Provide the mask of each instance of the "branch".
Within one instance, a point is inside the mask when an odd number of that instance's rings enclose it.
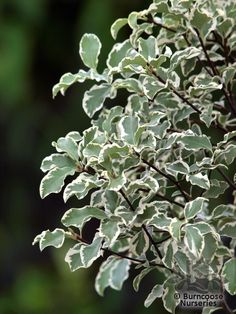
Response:
[[[234,103],[232,95],[230,93],[230,97],[227,93],[224,86],[223,90],[224,96],[225,94],[226,99],[229,104],[230,110],[235,116],[236,114],[236,110],[233,105]],[[204,53],[208,55],[207,56],[208,63],[214,74],[217,71],[214,66],[214,65],[211,61],[200,36],[200,35],[197,29],[194,30],[196,31],[200,41],[200,38],[201,40],[202,49],[204,46]],[[150,18],[149,16],[148,21],[156,25],[173,33],[177,33],[176,30],[175,30],[164,25],[160,23],[154,21],[154,20],[151,16]],[[183,98],[183,97],[179,92],[172,90],[173,92],[190,106],[196,111],[201,114],[200,110],[194,106],[185,98]],[[200,58],[201,57],[197,57],[198,60],[202,65],[210,76],[214,76],[212,74],[206,66],[205,66]],[[184,38],[188,46],[191,46],[191,43],[189,42],[187,37],[186,34],[181,34]],[[220,130],[225,132],[224,128],[222,128],[217,122],[217,126]],[[213,69],[214,67],[214,71]]]
[[[115,252],[109,249],[105,248],[101,248],[101,250],[102,250],[109,253],[110,254],[118,256],[122,258],[130,260],[134,262],[143,264],[147,261],[145,260],[144,260],[133,258],[129,256],[121,254],[122,253]],[[84,244],[89,245],[92,243],[90,243],[79,235],[80,234],[75,233],[72,229],[69,229],[72,235],[72,239],[73,239],[79,242],[86,243]]]
[[[167,197],[158,193],[156,193],[156,196],[160,198],[169,202],[170,203],[174,204],[183,208],[184,208],[184,205]],[[140,191],[145,192],[149,192],[149,190],[143,189],[139,189]]]
[[[182,95],[172,86],[173,87],[169,87],[171,91],[175,94],[189,106],[195,111],[200,114],[201,114],[201,112],[196,106],[189,102],[189,100]],[[166,84],[166,83],[161,77],[157,75],[155,71],[152,68],[151,72],[161,83]]]
[[[216,67],[214,65],[209,56],[206,48],[198,30],[196,28],[194,29],[196,33],[199,40],[199,41],[209,65],[212,71],[213,75],[210,76],[212,76],[217,75],[215,76],[220,76],[220,74]],[[233,103],[229,95],[228,96],[228,91],[227,91],[225,86],[223,83],[223,89],[222,89],[226,99],[229,105],[231,112],[235,117],[236,115],[236,108],[235,108]]]
[[[221,175],[233,189],[236,190],[236,186],[228,176],[224,174],[224,173],[221,169],[217,168],[217,170]]]
[[[114,255],[124,259],[127,259],[133,262],[141,264],[144,264],[148,261],[131,257],[111,250],[106,248],[102,248],[100,249],[112,255]],[[92,243],[90,243],[79,235],[80,234],[75,233],[70,227],[69,230],[71,233],[71,238],[79,242],[86,243],[84,244],[89,245]],[[164,268],[175,274],[179,276],[182,276],[179,273],[167,267],[163,264],[154,263],[152,262],[148,262],[150,266],[152,266]]]
[[[148,237],[153,246],[154,246],[157,253],[160,259],[162,259],[163,258],[161,253],[158,247],[153,239],[151,235],[147,229],[147,227],[143,224],[142,223],[142,228]],[[130,201],[123,190],[122,189],[119,191],[124,198],[128,204],[130,208],[134,213],[135,211],[135,209]]]
[[[191,197],[183,190],[179,183],[180,182],[175,181],[172,177],[166,174],[146,160],[142,158],[140,159],[151,168],[153,169],[158,173],[173,183],[179,190],[183,196],[186,202],[188,202],[189,201]],[[138,153],[137,154],[140,156]]]
[[[199,61],[203,68],[205,68],[205,69],[210,76],[212,76],[212,75],[208,68],[204,65],[202,60],[201,60],[199,56],[197,56],[198,61]],[[184,32],[183,36],[188,46],[191,47],[192,46],[187,37],[187,34],[185,33]]]
[[[176,33],[176,30],[173,29],[162,24],[155,21],[151,15],[148,17],[148,22],[150,22],[154,24],[155,25],[167,30],[168,31],[173,32],[171,33]]]

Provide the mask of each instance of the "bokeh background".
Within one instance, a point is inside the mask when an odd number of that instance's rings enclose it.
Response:
[[[122,292],[107,291],[104,298],[99,297],[94,291],[94,281],[99,265],[95,264],[90,270],[81,270],[71,274],[64,260],[65,249],[47,249],[40,254],[38,247],[32,247],[31,243],[35,235],[46,229],[53,229],[60,226],[60,218],[71,205],[63,203],[61,195],[53,195],[44,200],[40,199],[38,189],[42,174],[39,168],[42,159],[54,150],[49,144],[54,140],[72,130],[82,131],[89,126],[89,121],[81,107],[83,93],[89,86],[85,84],[74,86],[68,90],[65,97],[59,96],[52,101],[51,92],[52,86],[57,83],[61,75],[69,71],[75,73],[82,66],[78,53],[79,40],[84,32],[92,32],[99,36],[103,44],[100,60],[101,66],[105,64],[106,56],[113,44],[109,29],[114,19],[127,16],[129,12],[145,8],[151,1],[139,0],[0,0],[0,121],[1,143],[1,204],[0,237],[1,252],[0,257],[0,314],[75,314],[146,313],[165,313],[160,303],[155,303],[150,309],[144,309],[143,303],[146,296],[156,282],[156,278],[150,277],[144,282],[138,295],[133,292],[131,281],[126,282]],[[119,36],[120,41],[127,36],[129,30],[123,30]],[[116,105],[123,99],[117,98]]]

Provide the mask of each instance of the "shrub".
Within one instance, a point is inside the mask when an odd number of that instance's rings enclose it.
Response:
[[[64,95],[68,87],[75,83],[91,80],[96,82],[84,95],[82,105],[85,112],[91,119],[91,127],[84,131],[82,135],[74,131],[52,143],[56,152],[42,161],[41,170],[46,173],[40,185],[40,194],[42,198],[62,191],[67,177],[72,180],[64,187],[63,196],[65,202],[73,196],[80,200],[89,194],[90,202],[87,206],[69,209],[62,218],[62,223],[67,229],[58,228],[53,231],[44,231],[34,239],[34,244],[38,242],[41,250],[48,246],[61,247],[67,238],[72,239],[70,248],[65,258],[72,271],[90,267],[101,255],[104,260],[101,265],[95,281],[95,289],[102,296],[107,286],[120,291],[124,281],[128,278],[131,265],[135,266],[137,274],[133,282],[134,290],[138,291],[141,280],[150,272],[162,273],[162,279],[153,288],[144,303],[147,308],[157,298],[162,298],[166,310],[172,313],[181,301],[176,294],[180,282],[190,279],[193,283],[203,279],[216,279],[222,288],[232,295],[236,295],[236,261],[234,254],[236,232],[235,177],[233,173],[236,155],[236,112],[235,89],[236,27],[235,23],[236,7],[234,2],[179,0],[154,0],[147,10],[133,12],[126,18],[118,19],[111,27],[111,34],[115,40],[119,30],[127,24],[131,29],[131,34],[126,41],[115,43],[108,56],[105,70],[99,74],[97,70],[98,60],[101,47],[100,41],[95,34],[84,34],[80,42],[80,56],[86,68],[75,74],[65,73],[53,89],[53,98],[60,92]],[[93,218],[101,222],[90,244],[83,236],[83,226]],[[127,97],[120,106],[109,107],[105,105],[106,99],[114,99],[119,89],[127,91]],[[208,301],[201,303],[205,314],[214,312],[216,303]],[[217,306],[230,311],[229,305],[225,302]],[[227,247],[225,239],[230,240]]]

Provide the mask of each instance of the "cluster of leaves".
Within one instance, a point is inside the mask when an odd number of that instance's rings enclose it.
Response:
[[[131,36],[123,42],[115,43],[107,58],[107,68],[100,74],[97,69],[101,43],[95,34],[85,34],[80,41],[80,56],[87,69],[74,74],[67,72],[53,88],[53,97],[60,91],[63,95],[68,87],[75,83],[91,80],[97,82],[84,95],[82,106],[93,124],[81,134],[72,132],[52,143],[57,152],[43,159],[41,170],[46,173],[40,185],[40,193],[42,198],[52,193],[60,193],[67,177],[72,177],[71,182],[64,187],[63,196],[65,202],[73,196],[80,200],[90,194],[90,204],[81,208],[72,208],[65,213],[61,220],[66,229],[46,230],[36,237],[34,243],[38,242],[41,250],[48,246],[61,247],[67,237],[75,242],[68,252],[65,259],[72,271],[89,267],[101,256],[108,256],[102,263],[95,281],[96,291],[102,296],[107,286],[119,290],[128,277],[131,264],[136,265],[138,275],[132,284],[137,292],[141,281],[150,271],[162,272],[166,279],[155,286],[145,301],[147,308],[157,298],[162,298],[167,311],[174,313],[179,301],[174,298],[177,280],[191,275],[192,279],[211,277],[220,278],[224,288],[232,295],[236,294],[236,260],[234,256],[234,249],[236,242],[236,206],[234,201],[236,186],[230,169],[236,157],[236,104],[234,96],[236,64],[236,5],[233,0],[224,5],[212,0],[205,1],[183,0],[154,0],[147,10],[133,12],[126,18],[119,19],[111,26],[111,34],[115,40],[119,30],[127,24],[131,29]],[[101,221],[92,242],[88,243],[83,237],[83,226],[93,218]],[[127,100],[120,106],[108,108],[104,104],[106,100],[115,98],[119,89],[127,90]],[[228,195],[224,204],[217,202],[221,194]],[[231,239],[227,248],[222,241],[223,236]],[[205,307],[204,313],[212,313],[215,308]],[[215,132],[221,140],[214,144]]]

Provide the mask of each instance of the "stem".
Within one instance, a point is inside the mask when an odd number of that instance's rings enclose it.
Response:
[[[156,196],[160,198],[169,202],[170,203],[174,204],[183,208],[184,208],[184,205],[167,197],[158,193],[156,193]],[[145,192],[149,192],[149,190],[143,189],[139,189],[140,191]]]
[[[121,258],[127,259],[131,261],[136,263],[143,264],[147,262],[146,260],[143,260],[131,257],[111,250],[106,248],[102,248],[100,249],[112,255],[113,255],[117,256]],[[79,235],[80,234],[75,233],[72,229],[69,228],[70,231],[72,236],[70,237],[74,240],[85,243],[85,244],[89,245],[92,243],[90,243]],[[162,264],[155,263],[151,262],[149,262],[149,265],[152,266],[159,267],[167,269],[171,272],[179,276],[180,276],[180,274]]]
[[[205,66],[200,58],[200,57],[197,56],[198,61],[200,62],[203,68],[205,68],[205,69],[210,76],[212,76],[212,75],[208,68]],[[183,36],[188,46],[191,47],[192,46],[187,37],[186,33],[184,34],[183,35]]]
[[[190,198],[190,196],[186,194],[186,193],[182,188],[179,183],[180,182],[178,182],[173,179],[168,175],[163,172],[155,166],[150,163],[146,160],[142,158],[140,159],[151,168],[155,170],[158,173],[164,177],[172,182],[179,190],[183,196],[186,202],[188,202]]]
[[[161,244],[166,241],[170,239],[172,237],[170,236],[167,237],[159,241],[155,242],[155,243],[159,245],[160,244]]]
[[[163,258],[161,253],[159,249],[155,243],[155,241],[153,239],[146,226],[143,223],[142,228],[148,237],[153,246],[154,246],[157,253],[160,259],[162,259]],[[130,201],[123,190],[121,188],[120,191],[121,194],[128,204],[130,208],[134,213],[135,211],[135,209]]]
[[[167,201],[183,208],[186,207],[184,205],[176,201],[169,199],[169,198],[158,193],[155,194],[158,196],[158,197]]]
[[[148,21],[154,24],[155,25],[167,30],[171,32],[175,33],[177,32],[173,29],[162,24],[155,21],[152,16],[149,16]]]
[[[197,35],[199,41],[204,53],[207,60],[208,64],[210,67],[214,75],[219,75],[219,73],[217,69],[216,69],[209,56],[205,46],[199,32],[195,27],[194,29]]]
[[[221,169],[217,168],[217,170],[221,175],[233,189],[236,190],[236,186],[228,176],[224,174],[224,173]]]
[[[119,256],[119,257],[127,259],[137,263],[142,263],[142,264],[146,262],[146,260],[142,260],[130,257],[126,255],[120,254],[122,253],[115,252],[109,249],[105,248],[101,248],[101,250],[102,250],[109,253],[113,255]],[[80,234],[75,233],[72,229],[69,229],[72,234],[72,238],[77,241],[82,242],[88,245],[92,244],[90,243],[79,235]]]
[[[213,75],[219,76],[220,75],[218,70],[217,69],[214,65],[209,56],[206,48],[198,30],[196,28],[194,29],[196,33],[199,40],[200,44],[202,48],[208,63],[212,71]],[[222,89],[226,99],[228,103],[232,114],[236,116],[236,109],[233,104],[230,98],[226,89],[225,90],[225,86],[223,83],[223,89]]]
[[[146,226],[145,226],[143,223],[142,228],[148,237],[150,241],[154,247],[160,259],[164,258],[163,257],[157,245],[153,239]]]
[[[211,76],[218,75],[219,75],[219,73],[210,59],[199,32],[197,29],[195,29],[196,33],[201,45],[209,65],[213,73],[213,75],[212,74],[208,69],[205,65],[204,67],[202,60],[198,57],[197,58],[198,60],[202,65],[208,73]],[[223,92],[229,105],[232,115],[233,113],[236,117],[236,108],[234,108],[234,101],[232,101],[232,97],[231,94],[229,98],[229,96],[226,89],[224,83],[223,85]],[[175,89],[171,88],[173,92],[190,106],[197,112],[201,114],[200,110],[193,105],[185,98],[178,92]],[[176,33],[176,30],[175,30],[155,21],[152,17],[149,17],[148,21],[154,24],[171,32]],[[191,46],[191,44],[188,40],[186,34],[181,35],[183,36],[188,46]],[[219,41],[217,41],[222,47],[226,53],[227,49],[227,45],[226,47],[224,41],[224,45],[219,43]],[[227,53],[227,58],[226,62],[228,62],[228,55]],[[213,32],[214,36],[216,36],[217,35]],[[219,124],[217,124],[218,126],[219,128]],[[164,82],[163,79],[162,82]]]
[[[169,87],[171,91],[175,94],[189,106],[195,111],[200,114],[201,114],[201,111],[194,105],[189,102],[189,100],[182,95],[173,87]],[[166,84],[166,82],[159,76],[158,76],[154,70],[151,71],[152,73],[161,83]]]

